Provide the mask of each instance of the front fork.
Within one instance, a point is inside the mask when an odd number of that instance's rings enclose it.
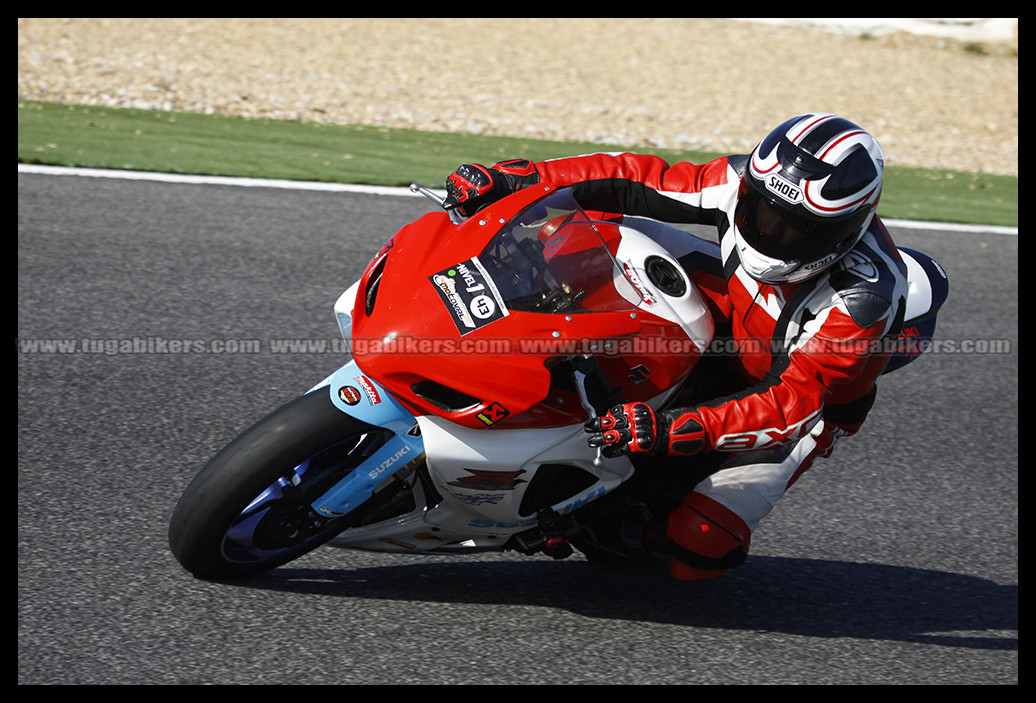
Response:
[[[375,450],[358,466],[311,504],[314,511],[323,516],[332,518],[344,516],[365,502],[380,488],[402,472],[406,474],[424,454],[424,444],[418,431],[416,418],[400,404],[382,387],[363,373],[353,359],[308,392],[327,392],[333,405],[342,412],[366,423],[386,430],[383,444]]]

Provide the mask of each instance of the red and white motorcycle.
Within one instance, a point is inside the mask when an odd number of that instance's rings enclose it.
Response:
[[[377,253],[360,279],[334,305],[343,337],[352,344],[353,358],[305,394],[270,414],[224,448],[187,487],[170,520],[170,549],[186,570],[203,579],[249,576],[274,568],[322,545],[403,553],[465,553],[501,549],[566,557],[576,548],[590,556],[626,558],[614,527],[622,520],[667,509],[665,501],[688,492],[709,470],[705,457],[696,472],[685,457],[676,471],[665,461],[604,457],[588,446],[584,423],[616,402],[639,400],[659,409],[675,396],[710,343],[714,329],[707,307],[674,253],[624,219],[584,211],[567,190],[534,185],[504,199],[463,221],[435,211],[404,227]]]

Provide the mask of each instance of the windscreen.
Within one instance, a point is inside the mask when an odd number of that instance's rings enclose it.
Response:
[[[578,205],[567,190],[560,190],[529,206],[501,229],[478,257],[508,309],[518,311],[562,314],[632,310],[642,301],[638,292],[621,271],[594,223]]]

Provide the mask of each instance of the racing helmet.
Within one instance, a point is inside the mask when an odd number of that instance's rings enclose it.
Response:
[[[794,283],[816,276],[832,266],[849,252],[863,236],[872,220],[881,194],[884,158],[880,145],[870,134],[846,119],[828,113],[810,113],[790,119],[768,134],[751,154],[740,182],[734,220],[735,246],[742,266],[755,280],[770,284]]]

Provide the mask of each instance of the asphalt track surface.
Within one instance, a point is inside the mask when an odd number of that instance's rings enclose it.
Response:
[[[247,425],[307,388],[342,363],[334,353],[272,354],[269,339],[334,339],[332,303],[394,230],[430,208],[424,199],[21,174],[18,178],[18,683],[31,684],[1016,684],[1018,680],[1017,236],[965,232],[893,231],[898,243],[933,254],[949,271],[952,295],[941,316],[938,337],[956,344],[887,377],[865,430],[802,478],[755,534],[750,561],[718,581],[687,585],[670,580],[663,570],[614,570],[575,557],[562,561],[509,554],[456,557],[404,557],[324,549],[248,583],[229,585],[195,580],[179,567],[166,548],[167,519],[181,491],[209,457]],[[196,341],[261,340],[260,353],[196,351]],[[76,349],[41,348],[45,340],[76,340]],[[191,340],[191,352],[178,352],[171,340]]]

